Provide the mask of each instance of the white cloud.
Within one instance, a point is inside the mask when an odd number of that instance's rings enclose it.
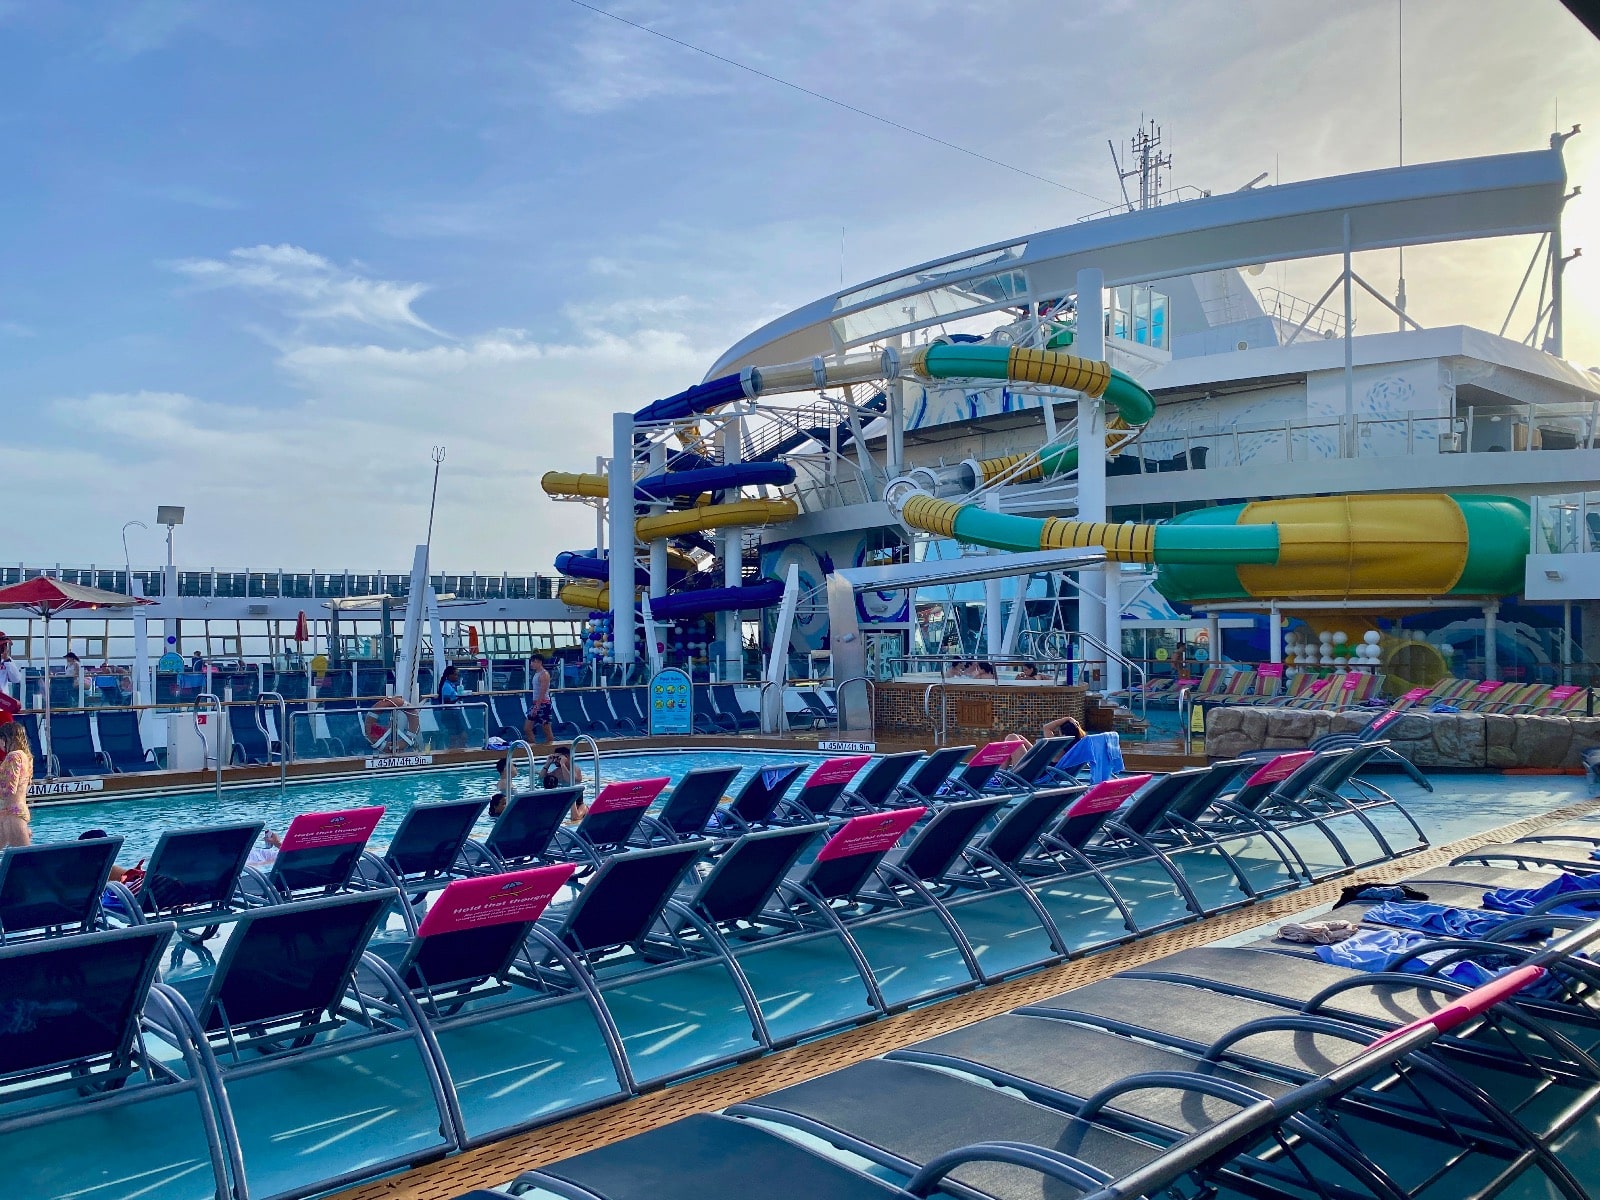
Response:
[[[428,290],[426,285],[375,279],[356,270],[340,267],[322,256],[295,245],[262,245],[232,250],[226,259],[186,259],[172,265],[174,270],[203,287],[236,289],[284,301],[288,314],[304,322],[349,323],[387,330],[412,329],[443,336],[413,311],[412,305]]]
[[[0,336],[19,338],[30,338],[36,336],[37,331],[31,327],[22,323],[8,320],[0,320]]]
[[[539,71],[548,89],[548,96],[563,108],[579,115],[599,115],[655,99],[718,94],[729,90],[728,69],[690,51],[598,15],[592,15],[593,26],[568,47],[566,57],[549,57],[551,46],[543,49]],[[655,20],[641,19],[641,23],[664,30],[671,24],[668,12]]]

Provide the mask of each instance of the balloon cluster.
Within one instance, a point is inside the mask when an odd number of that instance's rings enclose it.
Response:
[[[1284,643],[1285,660],[1306,667],[1323,666],[1372,671],[1376,669],[1382,654],[1380,644],[1381,636],[1375,629],[1363,633],[1360,641],[1352,643],[1345,631],[1325,631],[1317,635],[1317,641],[1313,642],[1306,637],[1292,636]]]

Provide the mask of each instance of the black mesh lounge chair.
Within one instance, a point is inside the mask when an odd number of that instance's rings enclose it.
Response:
[[[238,916],[213,968],[168,977],[163,987],[186,1003],[190,1013],[174,1040],[188,1037],[205,1056],[233,1110],[247,1185],[254,1195],[304,1195],[436,1157],[459,1147],[459,1121],[419,1014],[388,967],[364,952],[384,913],[400,898],[391,890],[379,889],[251,909]],[[376,1111],[383,1114],[383,1137],[365,1137]],[[365,1001],[355,985],[358,965],[367,984]]]
[[[940,801],[942,791],[959,765],[975,748],[972,744],[938,748],[928,755],[902,782],[896,792],[896,799],[902,802],[932,805]]]
[[[38,714],[32,713],[21,713],[14,719],[22,725],[28,737],[30,749],[37,764],[45,764],[46,758],[42,747]]]
[[[587,726],[587,721],[576,699],[577,692],[552,692],[550,696],[553,714],[552,731],[558,737],[575,737],[581,734],[591,732]]]
[[[60,712],[52,715],[50,726],[51,751],[58,773],[69,776],[94,776],[106,774],[113,769],[108,759],[94,746],[89,714],[85,712]]]
[[[493,871],[529,866],[554,858],[553,844],[558,830],[584,792],[581,784],[568,787],[515,793],[481,844],[469,840],[466,845],[467,861]]]
[[[670,781],[667,777],[617,782],[605,785],[595,797],[587,812],[574,830],[558,832],[558,844],[564,857],[597,866],[605,856],[623,849],[633,839],[648,808],[660,795]]]
[[[828,830],[824,823],[788,826],[743,835],[728,846],[683,905],[707,921],[730,930],[756,924],[807,846]]]
[[[729,684],[718,684],[711,687],[709,692],[712,702],[721,713],[734,721],[737,730],[742,731],[760,730],[760,714],[746,711],[739,702],[735,688]]]
[[[380,805],[365,808],[298,815],[291,822],[282,839],[282,845],[267,875],[267,882],[273,899],[286,899],[342,891],[350,887],[372,832],[385,811]]]
[[[783,804],[791,819],[807,823],[843,810],[842,802],[848,787],[870,760],[870,755],[853,755],[828,759],[816,767],[794,797],[786,799]]]
[[[850,782],[843,796],[847,808],[852,811],[877,811],[889,806],[907,775],[923,758],[921,751],[907,751],[883,755],[872,762]]]
[[[647,730],[647,725],[632,710],[632,706],[628,701],[629,688],[607,688],[592,694],[604,715],[608,716],[612,724],[620,735],[643,736]]]
[[[0,1027],[0,1134],[7,1148],[7,1171],[13,1196],[83,1196],[135,1187],[150,1195],[185,1200],[234,1195],[232,1157],[224,1148],[215,1104],[203,1073],[167,1069],[160,1052],[150,1053],[147,1013],[177,1016],[154,978],[172,926],[154,924],[61,938],[0,946],[0,1010],[9,1016]]]
[[[765,825],[770,822],[787,792],[794,782],[806,769],[807,763],[793,763],[759,767],[741,787],[737,795],[718,815],[718,830],[726,835]]]
[[[206,926],[241,909],[240,881],[246,862],[264,827],[262,822],[254,821],[164,831],[150,855],[138,896],[142,911],[151,918],[172,920],[181,928]]]
[[[381,857],[368,853],[364,858],[371,880],[381,886],[393,886],[411,896],[413,905],[424,893],[444,887],[451,878],[464,871],[463,850],[474,826],[487,806],[487,798],[417,803],[406,813]],[[409,928],[414,915],[408,905],[405,910]]]
[[[804,708],[803,716],[809,725],[830,727],[837,726],[838,718],[836,709],[830,707],[817,692],[807,689],[801,689],[796,693]]]
[[[63,935],[90,931],[100,920],[102,897],[111,867],[122,844],[121,837],[104,837],[70,842],[7,848],[0,852],[0,935],[6,942],[28,937]],[[135,911],[135,902],[126,890],[112,884],[127,912]]]
[[[626,851],[605,860],[571,903],[558,912],[551,910],[542,923],[557,941],[592,962],[615,951],[636,946],[650,933],[685,873],[700,855],[700,848],[692,843]]]
[[[583,732],[596,737],[606,737],[615,736],[622,732],[610,711],[602,692],[591,690],[578,690],[570,694],[583,714]]]
[[[753,1180],[782,1181],[783,1192],[829,1200],[905,1200],[906,1194],[897,1187],[805,1150],[793,1140],[765,1131],[750,1122],[717,1115],[696,1115],[522,1175],[514,1186],[520,1189],[547,1188],[559,1195],[593,1197],[603,1200],[703,1200],[707,1196],[750,1195]]]
[[[226,706],[232,745],[231,758],[235,764],[262,765],[275,761],[275,757],[281,754],[281,742],[270,737],[262,722],[264,709],[259,705],[234,705]]]
[[[521,695],[502,694],[490,696],[491,706],[489,717],[492,727],[492,735],[507,741],[523,740],[526,711]]]
[[[571,864],[558,864],[454,881],[445,888],[421,922],[417,934],[408,942],[382,941],[374,943],[372,950],[392,966],[406,985],[426,1000],[432,1017],[439,1018],[444,1000],[472,990],[490,980],[504,980],[510,973],[514,960],[521,956],[528,933],[552,898],[565,886],[574,869]]]
[[[102,709],[95,715],[102,755],[117,773],[136,773],[156,769],[157,765],[152,754],[144,747],[139,727],[139,713],[129,709]]]
[[[645,707],[646,703],[645,690],[641,685],[618,689],[614,689],[611,694],[612,705],[618,716],[626,718],[642,735],[648,733],[649,721]]]
[[[1013,767],[1001,767],[988,784],[989,790],[1020,791],[1044,786],[1054,764],[1073,744],[1074,739],[1069,737],[1051,737],[1036,741]]]
[[[726,714],[715,704],[711,685],[694,685],[695,699],[693,711],[693,728],[696,733],[714,734],[725,733],[732,734],[739,732],[739,724],[737,719]]]
[[[367,754],[371,748],[361,713],[353,709],[340,708],[336,709],[324,709],[323,714],[330,739],[337,754],[341,756],[362,756]]]
[[[701,767],[689,771],[676,783],[668,794],[658,815],[642,817],[642,833],[651,842],[678,842],[703,836],[725,793],[739,772],[739,767]]]
[[[1018,744],[1007,739],[988,743],[976,749],[961,767],[947,775],[949,792],[970,796],[982,795],[991,790],[991,783],[999,784],[1001,768],[1018,751]]]

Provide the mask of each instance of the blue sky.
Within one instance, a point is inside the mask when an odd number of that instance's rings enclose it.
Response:
[[[434,560],[449,569],[545,571],[555,550],[593,539],[587,510],[546,502],[536,485],[543,470],[588,468],[606,447],[609,413],[682,388],[749,328],[840,285],[965,247],[1069,221],[1114,196],[1105,139],[1125,140],[1143,112],[1163,120],[1181,181],[1224,190],[1272,170],[1284,181],[1395,162],[1395,0],[1315,7],[1256,0],[1039,5],[1001,0],[818,0],[814,4],[617,1],[613,10],[682,39],[1059,181],[1058,188],[974,160],[658,40],[563,0],[418,4],[195,0],[0,0],[0,401],[6,416],[7,560],[114,563],[121,524],[171,502],[190,508],[179,551],[188,566],[404,569],[424,526],[430,446],[448,445]],[[1600,198],[1600,47],[1552,0],[1406,0],[1407,160],[1537,148],[1559,119],[1591,130],[1568,146],[1569,175]],[[1411,307],[1423,321],[1468,320],[1496,328],[1530,247],[1503,244],[1407,258]],[[1569,274],[1569,355],[1600,363],[1600,236]],[[1568,245],[1600,231],[1595,199],[1569,205]],[[132,530],[135,561],[159,559],[158,537]],[[1306,266],[1285,282],[1314,295],[1327,279]]]

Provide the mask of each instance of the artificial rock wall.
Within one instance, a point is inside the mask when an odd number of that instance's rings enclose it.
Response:
[[[1471,713],[1406,713],[1389,724],[1383,732],[1397,751],[1421,768],[1579,768],[1584,751],[1600,747],[1600,717],[1570,717],[1509,716]],[[1207,711],[1205,750],[1211,758],[1229,758],[1248,751],[1267,749],[1304,749],[1312,739],[1331,733],[1359,733],[1381,710],[1346,712],[1242,706],[1213,708]]]

